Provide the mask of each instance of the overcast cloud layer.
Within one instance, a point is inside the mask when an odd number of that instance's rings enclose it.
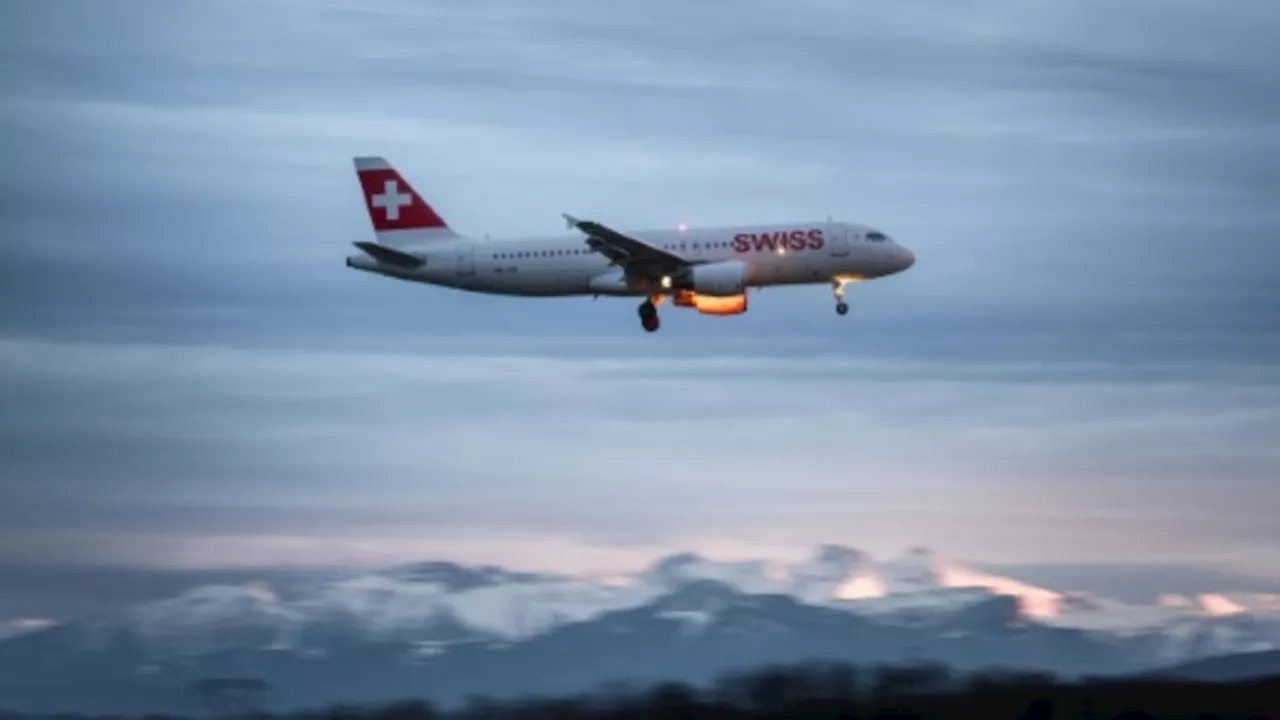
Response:
[[[1268,0],[1032,3],[678,2],[33,2],[6,5],[0,35],[0,461],[0,579],[10,584],[0,618],[91,612],[67,597],[160,568],[194,573],[379,564],[440,556],[573,571],[631,568],[668,549],[785,555],[826,540],[887,554],[920,543],[963,558],[1018,564],[1168,563],[1280,579],[1280,370],[1280,242],[1280,7]],[[562,211],[629,228],[835,217],[882,226],[919,256],[909,273],[853,289],[851,314],[837,318],[826,287],[763,290],[746,316],[714,319],[667,309],[662,333],[640,334],[630,302],[490,298],[372,278],[341,266],[351,242],[369,235],[349,157],[386,155],[460,232],[498,236],[560,232]]]

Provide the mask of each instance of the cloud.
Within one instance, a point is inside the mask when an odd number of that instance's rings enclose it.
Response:
[[[649,549],[720,542],[764,542],[777,549],[831,540],[890,545],[926,542],[995,561],[1112,559],[1121,537],[1135,561],[1222,552],[1280,542],[1266,509],[1279,500],[1266,480],[1279,460],[1269,439],[1280,426],[1280,378],[1263,368],[1232,376],[1160,378],[1141,368],[1035,368],[815,358],[567,358],[550,355],[439,355],[8,341],[0,344],[0,365],[21,390],[0,421],[11,462],[4,506],[8,555],[105,562],[222,564],[256,556],[269,564],[408,561],[454,542],[500,554],[539,544]]]
[[[865,5],[817,0],[608,5],[572,0],[472,4],[327,1],[217,5],[23,4],[0,29],[0,273],[0,563],[220,566],[251,556],[266,564],[379,563],[445,553],[493,561],[553,557],[568,566],[624,565],[674,546],[779,552],[815,541],[846,541],[879,553],[917,542],[996,562],[1081,562],[1113,557],[1217,563],[1274,573],[1277,538],[1264,509],[1276,505],[1277,305],[1277,69],[1274,3],[1134,2]],[[348,243],[369,235],[348,158],[386,154],[460,231],[498,236],[559,232],[564,210],[632,229],[834,216],[881,225],[918,254],[911,273],[854,289],[850,316],[836,318],[825,287],[764,290],[747,315],[724,321],[667,310],[659,336],[640,335],[628,303],[499,299],[386,281],[343,269]]]
[[[324,323],[340,322],[341,336],[426,323],[431,332],[472,332],[473,317],[504,333],[553,332],[541,307],[401,289],[350,277],[337,262],[347,242],[368,234],[347,163],[350,155],[377,152],[391,157],[460,229],[498,235],[553,232],[564,209],[634,228],[838,214],[889,227],[922,257],[910,277],[864,292],[876,309],[863,323],[1000,338],[1034,329],[1071,334],[1076,344],[1101,344],[1103,331],[1158,329],[1162,342],[1226,330],[1272,337],[1271,233],[1279,218],[1270,200],[1280,183],[1264,149],[1276,147],[1273,50],[1264,29],[1273,7],[1243,2],[1229,18],[1203,2],[1115,9],[1090,2],[1057,9],[1009,0],[962,12],[942,2],[909,8],[867,8],[828,3],[668,6],[664,14],[566,1],[530,9],[514,2],[469,7],[399,2],[374,10],[341,3],[260,3],[250,10],[172,6],[138,19],[110,5],[79,8],[85,23],[52,23],[43,8],[23,8],[6,33],[8,66],[28,68],[9,83],[0,111],[6,155],[33,171],[6,175],[6,236],[25,238],[2,248],[9,325],[26,331],[51,325],[82,335],[102,327],[176,340],[201,318],[205,334],[294,333],[313,337]],[[710,339],[790,329],[792,336],[829,332],[821,295],[777,290],[742,323],[714,327]],[[627,329],[615,320],[560,304],[573,323],[613,337]],[[425,319],[409,310],[419,301],[440,309]],[[377,318],[350,309],[380,305]],[[51,293],[47,276],[70,291]]]
[[[980,566],[993,572],[1021,579],[1043,587],[1077,590],[1135,603],[1150,603],[1159,601],[1165,595],[1193,596],[1230,588],[1232,592],[1269,595],[1280,590],[1280,576],[1268,578],[1216,568],[1174,563],[1139,564],[1135,563],[1099,563],[1095,564],[1040,564],[986,565]]]
[[[2,640],[49,627],[53,625],[54,621],[42,618],[20,618],[9,620],[0,620],[0,640]]]

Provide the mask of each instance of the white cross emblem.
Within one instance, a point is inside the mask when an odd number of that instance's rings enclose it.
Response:
[[[398,184],[396,180],[392,179],[384,182],[383,192],[372,196],[372,206],[385,208],[387,221],[399,220],[400,208],[412,204],[412,195],[398,192]]]

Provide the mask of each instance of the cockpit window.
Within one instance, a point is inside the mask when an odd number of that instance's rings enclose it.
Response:
[[[866,234],[867,241],[872,242],[882,242],[888,239],[883,233],[876,231],[871,231]]]

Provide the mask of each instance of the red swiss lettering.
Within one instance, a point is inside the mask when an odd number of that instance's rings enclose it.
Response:
[[[732,245],[736,252],[743,253],[753,251],[770,251],[791,249],[798,252],[807,248],[815,250],[822,248],[825,242],[823,232],[819,227],[808,230],[779,231],[756,233],[741,233],[734,235]]]
[[[752,235],[754,249],[760,251],[766,248],[773,251],[776,247],[776,243],[777,233],[761,233]]]
[[[824,244],[824,237],[822,229],[815,228],[808,231],[807,235],[809,248],[816,250],[822,248]]]

